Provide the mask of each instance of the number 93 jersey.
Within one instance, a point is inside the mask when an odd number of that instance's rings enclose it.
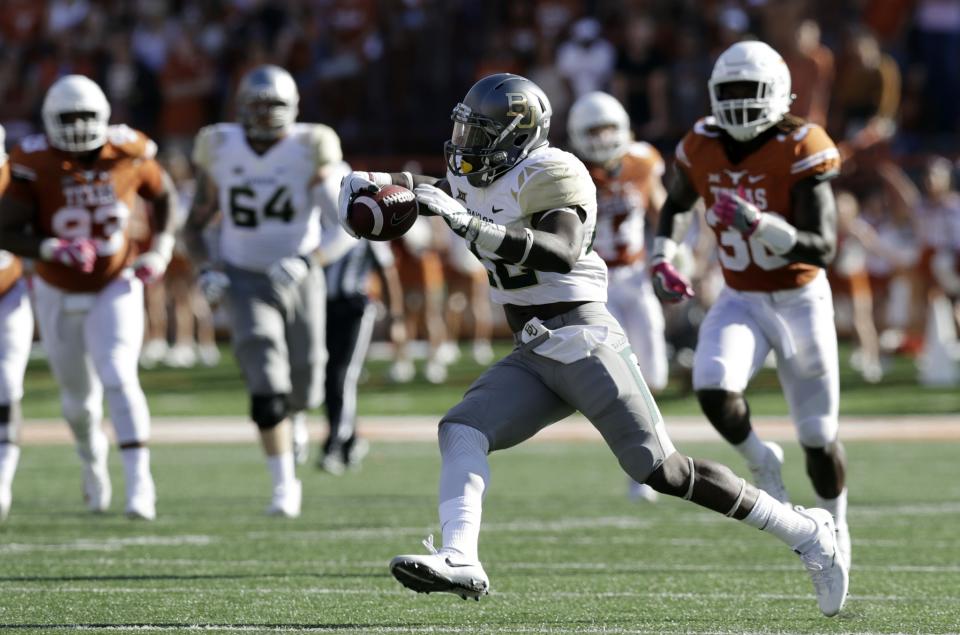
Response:
[[[447,178],[453,196],[473,215],[504,226],[535,229],[544,212],[561,208],[579,209],[586,214],[584,221],[584,238],[579,258],[570,272],[564,273],[538,271],[506,262],[494,254],[475,247],[473,251],[487,270],[493,303],[530,306],[557,302],[588,301],[606,302],[607,270],[603,261],[593,250],[597,221],[596,189],[587,169],[574,155],[546,145],[536,150],[489,186],[478,188],[469,184],[466,177],[458,177],[448,171]]]
[[[790,193],[795,184],[808,178],[827,180],[839,174],[840,155],[832,140],[820,126],[797,119],[795,124],[770,137],[762,146],[734,165],[728,157],[712,117],[707,117],[698,121],[676,148],[676,163],[685,173],[705,203],[707,210],[706,221],[716,234],[719,258],[726,284],[735,290],[768,292],[796,288],[806,285],[815,278],[819,270],[815,265],[792,262],[772,252],[754,237],[745,237],[735,229],[718,225],[711,210],[720,192],[736,193],[741,190],[744,198],[766,213],[775,214],[794,224]]]
[[[96,292],[106,286],[132,261],[136,250],[129,238],[130,216],[138,195],[148,198],[159,196],[163,190],[163,171],[156,159],[156,144],[141,133],[126,126],[108,127],[107,141],[93,163],[80,163],[73,156],[50,147],[44,134],[25,137],[10,155],[11,181],[6,194],[34,209],[34,230],[38,236],[66,238],[91,238],[95,243],[97,255],[93,271],[87,274],[60,264],[36,260],[36,273],[49,284],[69,292]]]
[[[221,123],[202,128],[196,139],[193,154],[194,164],[205,171],[217,186],[222,220],[219,237],[220,259],[233,266],[252,271],[265,272],[271,264],[282,258],[311,253],[320,243],[320,209],[311,192],[317,181],[318,168],[330,163],[338,163],[343,160],[339,140],[332,128],[317,124],[295,123],[290,131],[262,154],[256,153],[250,146],[240,125],[235,123]]]

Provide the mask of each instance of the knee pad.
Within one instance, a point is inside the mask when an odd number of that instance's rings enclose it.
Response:
[[[829,417],[810,417],[796,422],[798,438],[801,445],[807,448],[823,448],[835,442],[837,438],[839,425],[837,419]]]
[[[8,443],[19,444],[19,437],[20,426],[22,419],[20,405],[20,401],[15,401],[9,404],[0,404],[0,443]]]
[[[259,429],[270,429],[276,426],[288,417],[288,398],[286,394],[273,394],[269,395],[251,395],[251,417]]]
[[[749,406],[741,393],[728,391],[720,389],[703,389],[696,392],[697,397],[704,415],[715,425],[734,424],[743,424],[749,421]]]

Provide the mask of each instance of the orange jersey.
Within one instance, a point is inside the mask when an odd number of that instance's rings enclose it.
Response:
[[[663,160],[658,151],[647,143],[633,143],[617,169],[612,172],[601,166],[590,166],[589,171],[597,188],[597,231],[593,246],[598,255],[611,267],[632,264],[643,257],[644,243],[645,216],[651,205],[653,179],[659,179],[664,171]]]
[[[163,170],[155,159],[156,145],[141,133],[125,126],[110,126],[108,140],[93,163],[80,163],[72,156],[49,146],[44,135],[27,136],[14,150],[10,159],[12,178],[7,194],[34,208],[34,231],[39,237],[90,238],[96,243],[97,257],[92,273],[84,273],[57,263],[36,261],[36,273],[50,284],[69,292],[94,292],[103,288],[129,264],[135,255],[135,249],[129,238],[129,222],[136,194],[149,199],[158,197],[163,192]]]
[[[790,223],[794,222],[790,196],[791,188],[797,183],[812,176],[821,179],[833,178],[839,172],[840,156],[835,144],[819,125],[804,122],[793,130],[773,136],[758,149],[733,165],[723,148],[720,129],[715,126],[712,116],[700,120],[678,145],[676,155],[677,164],[685,173],[705,203],[708,210],[706,220],[716,235],[723,274],[727,285],[741,291],[773,291],[800,287],[810,282],[817,274],[819,268],[814,265],[792,262],[772,252],[755,238],[746,237],[734,229],[717,225],[712,209],[718,195],[724,191],[735,193],[742,187],[742,196],[763,211],[780,216]]]
[[[9,252],[0,250],[0,298],[8,292],[22,275],[22,263],[20,259]],[[5,162],[0,168],[0,195],[7,188],[10,178],[9,162]]]

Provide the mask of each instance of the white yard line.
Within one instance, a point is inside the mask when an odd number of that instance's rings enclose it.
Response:
[[[907,415],[889,418],[869,417],[841,417],[841,437],[845,440],[941,440],[960,441],[960,415]],[[152,442],[159,444],[190,443],[256,443],[256,428],[243,417],[199,417],[195,418],[159,417],[153,419]],[[363,436],[373,441],[435,441],[438,417],[418,416],[360,417],[358,428]],[[68,427],[62,420],[35,420],[26,421],[21,431],[24,445],[63,444],[73,442]],[[581,416],[575,415],[542,430],[534,439],[541,441],[602,441],[595,429]],[[667,418],[667,429],[674,442],[719,442],[721,438],[701,416]],[[796,435],[792,422],[786,417],[753,417],[755,427],[764,439],[779,441],[795,441]],[[311,417],[311,432],[317,440],[325,429],[318,416]],[[108,434],[112,434],[111,425],[105,424]]]

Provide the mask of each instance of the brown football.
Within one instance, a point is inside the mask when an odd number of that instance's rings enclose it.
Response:
[[[416,197],[412,191],[399,185],[386,185],[374,193],[361,193],[356,195],[348,211],[350,225],[359,236],[374,241],[386,241],[398,238],[408,231],[418,217]]]

